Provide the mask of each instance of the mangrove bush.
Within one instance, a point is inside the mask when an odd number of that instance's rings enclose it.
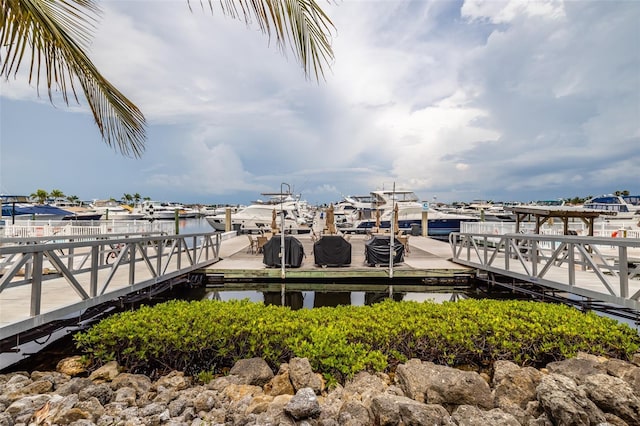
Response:
[[[470,300],[443,303],[386,301],[369,306],[342,306],[299,310],[245,301],[173,301],[115,315],[76,335],[76,345],[98,366],[114,359],[129,371],[156,377],[171,370],[179,370],[194,376],[223,374],[240,358],[262,357],[276,372],[280,364],[294,357],[307,357],[315,370],[322,373],[329,382],[341,382],[361,370],[392,371],[398,363],[414,358],[450,366],[467,365],[486,366],[497,360],[510,360],[521,365],[540,367],[549,362],[573,356],[579,351],[627,360],[638,350],[640,339],[636,331],[627,325],[591,312],[585,313],[564,305],[527,301]]]

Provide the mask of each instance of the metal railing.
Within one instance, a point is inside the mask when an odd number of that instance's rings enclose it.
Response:
[[[488,272],[504,275],[515,279],[548,287],[599,301],[610,303],[640,311],[640,238],[620,238],[530,234],[525,233],[497,235],[492,233],[451,233],[449,239],[451,245],[454,262]]]
[[[17,334],[38,326],[150,287],[209,265],[218,260],[221,241],[221,235],[217,233],[207,233],[176,235],[138,233],[134,234],[112,234],[89,239],[84,235],[26,238],[0,238],[0,334],[0,339]]]

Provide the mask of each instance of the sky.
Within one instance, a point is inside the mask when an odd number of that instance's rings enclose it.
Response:
[[[68,106],[58,99],[52,105],[43,86],[28,83],[27,68],[0,83],[0,193],[29,195],[39,189],[60,191],[84,200],[116,198],[136,193],[154,200],[204,204],[245,204],[264,197],[260,193],[290,189],[314,205],[339,201],[345,195],[364,195],[375,189],[411,189],[424,201],[527,201],[590,196],[624,190],[640,194],[640,1],[478,1],[426,1],[384,0],[318,2],[334,23],[331,40],[335,56],[323,80],[308,79],[290,51],[283,52],[254,26],[196,7],[191,12],[185,0],[101,1],[102,13],[89,53],[100,72],[140,108],[148,121],[146,148],[141,158],[125,157],[104,143],[83,98]]]

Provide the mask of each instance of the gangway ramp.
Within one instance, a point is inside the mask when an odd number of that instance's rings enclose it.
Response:
[[[525,284],[535,284],[577,296],[591,302],[606,303],[633,310],[636,314],[640,314],[640,238],[618,238],[583,236],[549,235],[515,233],[499,235],[479,233],[451,233],[450,242],[453,254],[452,261],[485,272],[498,274],[518,280]]]
[[[24,342],[24,335],[33,336],[50,331],[50,327],[67,319],[81,321],[88,311],[109,302],[123,300],[132,295],[162,287],[170,287],[193,271],[206,267],[218,260],[222,235],[211,232],[179,235],[157,234],[153,235],[127,234],[110,234],[92,238],[77,236],[30,238],[2,238],[0,247],[0,352]]]

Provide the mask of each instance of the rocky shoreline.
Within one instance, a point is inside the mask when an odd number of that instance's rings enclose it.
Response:
[[[202,385],[177,370],[152,382],[147,376],[123,372],[114,361],[88,374],[77,356],[62,360],[55,371],[14,372],[0,375],[0,426],[39,425],[105,426],[110,425],[275,425],[335,426],[396,425],[514,425],[540,426],[573,425],[640,425],[640,353],[630,362],[581,354],[574,358],[550,363],[543,369],[519,366],[509,361],[496,361],[490,374],[462,370],[413,359],[399,365],[393,374],[361,372],[343,386],[327,389],[320,375],[313,372],[307,358],[295,358],[281,365],[276,375],[260,358],[241,360],[225,375]]]

